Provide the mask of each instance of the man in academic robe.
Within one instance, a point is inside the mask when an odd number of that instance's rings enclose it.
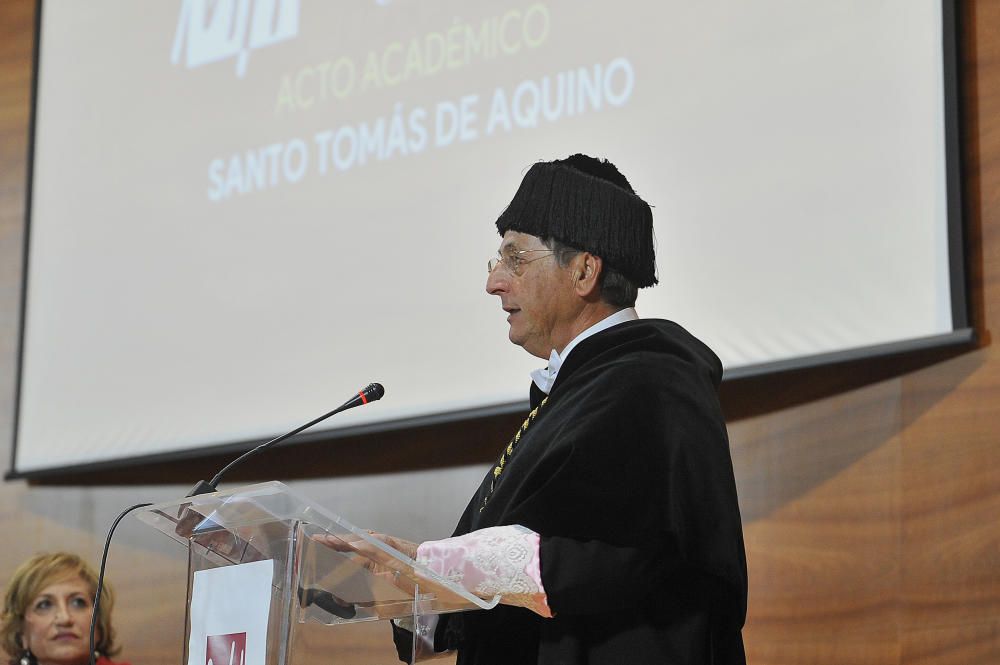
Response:
[[[379,538],[483,598],[502,597],[495,609],[439,616],[433,636],[417,637],[423,655],[458,650],[457,665],[569,665],[676,664],[744,665],[745,658],[741,632],[745,617],[747,585],[744,546],[727,433],[716,394],[723,368],[714,352],[674,322],[639,318],[634,307],[638,288],[656,285],[651,210],[612,163],[581,155],[533,165],[514,198],[496,222],[502,239],[497,257],[490,262],[486,291],[498,297],[508,320],[510,341],[549,363],[532,374],[529,414],[498,452],[498,458],[471,499],[451,538],[417,544],[380,534]],[[393,625],[400,657],[407,660],[414,635]]]

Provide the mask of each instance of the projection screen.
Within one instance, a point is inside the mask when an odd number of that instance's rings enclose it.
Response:
[[[383,401],[329,420],[326,436],[513,409],[527,403],[528,371],[545,363],[509,343],[499,300],[485,293],[486,263],[500,244],[494,223],[532,162],[583,152],[612,159],[654,209],[659,286],[639,293],[639,315],[674,319],[708,343],[722,358],[729,377],[966,338],[956,153],[953,3],[939,0],[732,0],[639,2],[398,0],[335,2],[287,0],[51,1],[40,7],[21,365],[12,478],[145,460],[267,439],[332,408],[372,380],[387,386]]]

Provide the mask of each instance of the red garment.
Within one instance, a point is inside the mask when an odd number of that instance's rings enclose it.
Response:
[[[132,665],[127,662],[119,662],[113,661],[106,657],[102,655],[96,660],[96,665]]]

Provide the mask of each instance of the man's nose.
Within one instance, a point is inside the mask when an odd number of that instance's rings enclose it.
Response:
[[[507,290],[508,283],[508,275],[503,264],[499,264],[489,273],[486,284],[486,292],[492,295],[498,295]]]

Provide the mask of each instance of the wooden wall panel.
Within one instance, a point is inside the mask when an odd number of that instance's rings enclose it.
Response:
[[[901,469],[903,515],[901,596],[904,657],[907,662],[938,665],[954,663],[1000,663],[1000,520],[1000,473],[996,473],[1000,452],[998,406],[1000,402],[1000,352],[995,345],[986,345],[974,355],[904,377]],[[971,250],[977,259],[972,301],[983,339],[989,341],[1000,322],[1000,80],[1000,2],[972,2],[966,8],[968,40],[964,56],[967,128],[966,145]]]
[[[1000,622],[994,621],[973,622],[941,626],[917,627],[904,631],[903,636],[901,662],[911,665],[947,665],[994,664],[1000,662]]]
[[[1000,663],[1000,415],[1000,353],[991,343],[991,332],[1000,322],[1000,0],[963,3],[968,38],[963,56],[973,309],[982,343],[980,350],[919,370],[830,397],[821,383],[795,387],[813,401],[730,423],[750,567],[750,614],[745,635],[751,662],[757,665],[983,665]],[[10,432],[16,356],[34,0],[6,0],[0,4],[0,430]],[[38,488],[19,482],[0,484],[0,528],[11,537],[0,554],[0,584],[23,557],[39,549],[70,548],[96,559],[109,516],[136,494],[169,493],[171,488]],[[178,662],[180,622],[175,601],[183,575],[182,561],[166,552],[148,550],[126,531],[111,556],[121,603],[116,621],[127,648],[125,656],[138,665]],[[443,430],[413,436],[437,439],[440,451],[464,446],[460,433]],[[326,633],[311,631],[308,638],[317,645],[331,644]],[[358,463],[355,473],[373,473],[377,468]],[[0,457],[9,455],[9,442],[0,440]],[[355,654],[366,663],[363,639]],[[759,413],[746,407],[733,413]]]
[[[892,380],[813,404],[732,424],[730,428],[743,510],[750,576],[750,614],[746,636],[750,662],[780,665],[796,663],[836,663],[844,665],[897,662],[899,646],[897,636],[900,556],[899,453],[899,380]],[[843,438],[844,421],[852,422],[852,437]],[[757,451],[747,455],[747,446]]]

